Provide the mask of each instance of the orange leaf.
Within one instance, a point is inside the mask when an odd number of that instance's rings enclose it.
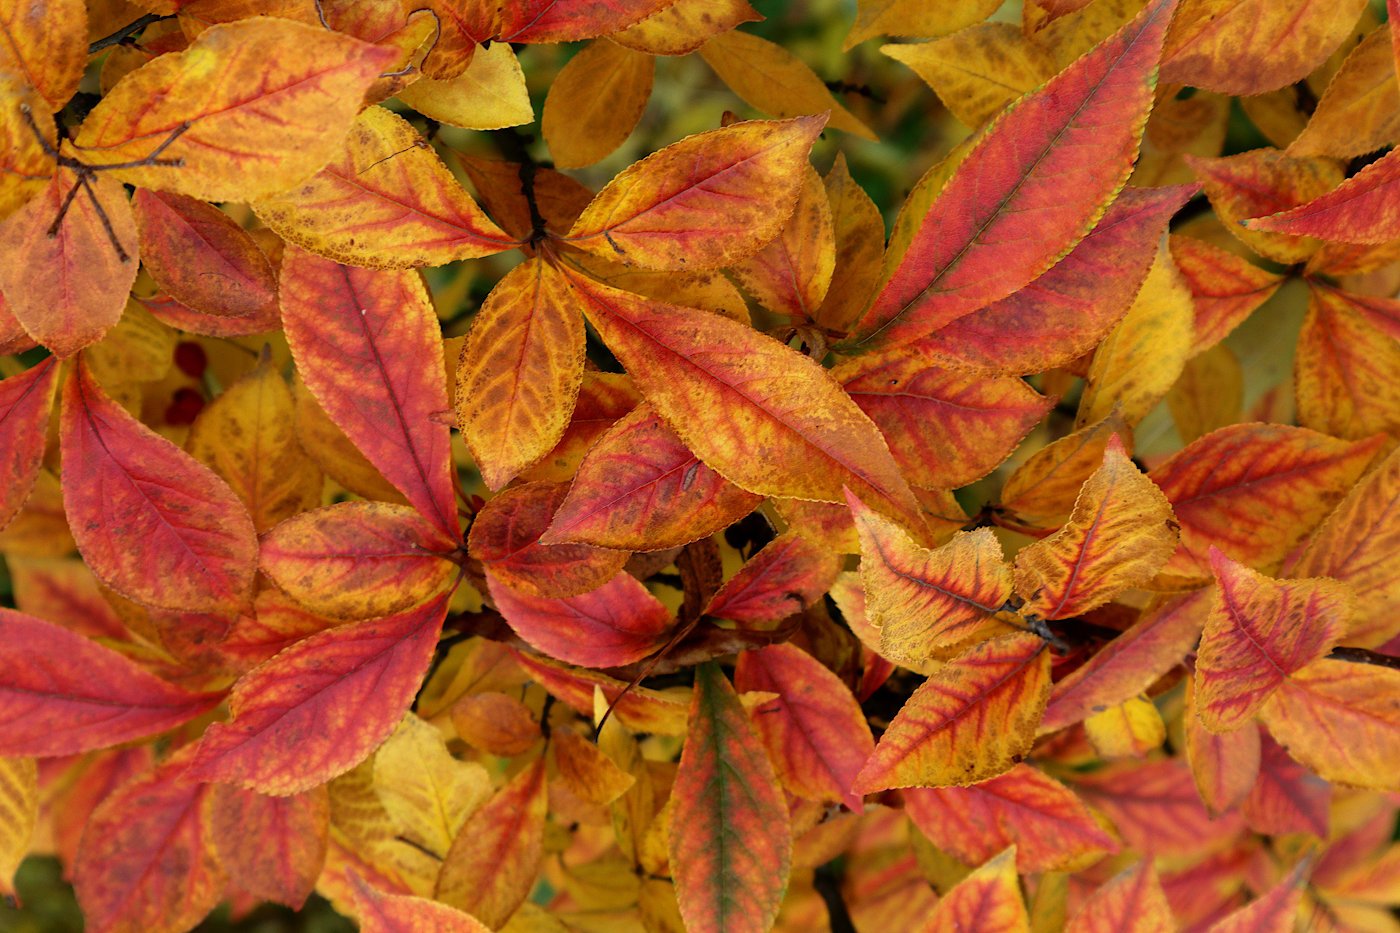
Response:
[[[328,794],[324,786],[294,796],[272,797],[228,785],[215,785],[207,809],[208,828],[221,865],[235,878],[240,889],[299,911],[312,892],[325,861],[330,812]]]
[[[60,429],[64,485],[64,506],[81,553],[99,579],[127,597],[156,608],[189,611],[239,608],[251,599],[258,545],[247,510],[223,481],[203,465],[136,420],[102,392],[83,358],[64,384]],[[149,572],[154,564],[162,567],[159,575]]]
[[[674,621],[670,612],[634,577],[624,571],[590,592],[563,598],[547,598],[516,591],[488,571],[487,582],[492,599],[513,630],[532,646],[559,660],[592,667],[613,667],[637,661],[663,645]]]
[[[1105,853],[1117,853],[1119,846],[1070,789],[1027,764],[1018,764],[1004,774],[967,787],[909,788],[902,791],[906,812],[916,827],[938,847],[966,864],[979,864],[1010,845],[1016,848],[1016,868],[1021,873],[1072,870]]]
[[[280,306],[275,300],[252,314],[239,317],[222,317],[203,313],[183,305],[167,295],[158,294],[150,298],[135,298],[140,305],[165,324],[190,334],[215,337],[240,337],[277,331],[281,327]]]
[[[1213,733],[1204,728],[1197,713],[1195,678],[1188,678],[1183,715],[1184,753],[1202,801],[1211,815],[1216,816],[1233,809],[1249,796],[1258,779],[1261,757],[1260,728],[1251,725],[1224,735]]]
[[[1108,442],[1102,465],[1084,484],[1069,522],[1053,535],[1019,550],[1015,562],[1016,591],[1026,600],[1026,609],[1046,619],[1060,619],[1080,615],[1149,580],[1172,554],[1178,542],[1172,510],[1162,492],[1133,465],[1116,434]]]
[[[792,844],[787,805],[761,741],[756,737],[736,692],[714,662],[706,662],[696,668],[696,685],[690,708],[690,723],[672,793],[674,809],[671,819],[668,851],[682,917],[689,933],[766,933],[773,924],[790,875]]]
[[[884,734],[852,787],[854,793],[868,793],[892,787],[961,785],[974,784],[1006,772],[1029,751],[1050,689],[1050,656],[1039,636],[1019,633],[982,642],[936,670],[911,696]]]
[[[225,659],[230,659],[238,671],[246,671],[302,639],[335,625],[337,621],[306,611],[275,586],[266,588],[255,598],[255,613],[240,615],[217,648]]]
[[[1354,441],[1383,431],[1400,432],[1400,343],[1368,322],[1349,294],[1318,284],[1311,287],[1308,311],[1298,342],[1295,358],[1295,389],[1299,424],[1326,434]]]
[[[490,929],[470,915],[451,907],[426,898],[383,893],[373,888],[352,869],[349,876],[351,895],[356,917],[363,933],[490,933]]]
[[[835,162],[824,179],[824,186],[829,201],[835,248],[832,278],[825,298],[813,316],[818,323],[837,330],[848,330],[863,311],[866,302],[877,284],[884,250],[885,231],[883,218],[874,201],[851,177],[844,152],[838,152]]]
[[[281,290],[286,336],[302,378],[323,409],[380,472],[403,493],[416,509],[452,540],[458,537],[449,428],[433,416],[447,410],[440,328],[419,275],[412,271],[380,272],[347,267],[289,246],[282,265]]]
[[[1311,867],[1311,860],[1305,858],[1275,886],[1248,905],[1233,912],[1210,927],[1208,933],[1293,933],[1297,926],[1307,876]]]
[[[541,866],[547,802],[545,760],[542,756],[523,769],[466,821],[446,855],[436,883],[434,899],[472,914],[491,928],[500,928],[531,892]]]
[[[698,457],[731,482],[755,494],[840,502],[845,487],[918,528],[918,506],[874,425],[818,364],[796,351],[737,322],[715,314],[646,299],[576,276],[572,281],[586,314],[659,414]]]
[[[261,539],[260,567],[277,586],[306,608],[321,615],[345,619],[367,619],[397,614],[446,592],[455,583],[459,569],[445,557],[455,549],[455,542],[445,538],[412,508],[387,503],[361,501],[344,502],[296,515],[267,532]]]
[[[563,787],[579,799],[598,806],[607,806],[615,801],[636,784],[636,778],[618,767],[598,745],[581,737],[568,728],[551,732],[549,751],[552,756],[554,768],[550,773],[552,779],[557,775]]]
[[[1171,235],[1169,241],[1172,257],[1183,280],[1192,294],[1195,310],[1194,340],[1189,355],[1194,356],[1217,344],[1251,313],[1277,291],[1283,280],[1283,275],[1270,272],[1221,247],[1183,235]]]
[[[530,172],[535,205],[549,230],[566,231],[593,198],[593,191],[572,177],[551,169],[539,166],[529,171],[521,163],[479,158],[454,150],[454,154],[492,218],[513,238],[523,242],[529,239],[533,225],[529,202],[523,194],[522,170]]]
[[[545,456],[562,438],[577,400],[584,366],[585,333],[583,319],[565,276],[552,265],[533,257],[510,271],[495,286],[475,317],[457,366],[457,423],[489,489],[499,490],[521,472]]]
[[[211,204],[182,195],[138,189],[133,197],[132,206],[141,245],[141,262],[160,288],[181,303],[204,314],[239,317],[252,314],[277,298],[277,280],[272,265],[253,239],[226,214]]]
[[[1230,558],[1263,569],[1280,562],[1351,488],[1384,442],[1378,437],[1353,443],[1334,439],[1303,428],[1266,424],[1238,424],[1216,430],[1194,442],[1147,475],[1167,497],[1181,526],[1179,548],[1163,569],[1164,576],[1202,582],[1209,571],[1207,550],[1214,545]]]
[[[1392,28],[1382,25],[1369,33],[1346,57],[1331,79],[1303,131],[1288,148],[1294,155],[1325,155],[1340,158],[1351,158],[1386,147],[1400,130],[1397,114],[1400,109],[1400,87],[1396,81],[1396,57],[1392,42]]]
[[[1135,866],[1124,871],[1099,889],[1081,908],[1067,928],[1068,933],[1175,933],[1177,928],[1151,859],[1144,859]]]
[[[195,926],[222,899],[228,879],[218,861],[202,814],[212,787],[183,780],[181,772],[191,746],[187,746],[170,759],[112,792],[94,811],[85,828],[72,871],[78,902],[94,933],[179,933]]]
[[[901,344],[926,336],[950,322],[1016,291],[1047,269],[1092,228],[1129,175],[1152,98],[1159,51],[1176,0],[1156,0],[1126,27],[1048,82],[1013,105],[974,144],[935,199],[908,247],[861,323],[860,344]]]
[[[815,318],[831,283],[835,260],[835,246],[830,202],[820,176],[810,166],[806,171],[796,204],[786,225],[773,241],[731,269],[734,279],[765,307],[777,313],[805,319]]]
[[[1329,813],[1333,789],[1329,784],[1296,762],[1272,739],[1263,736],[1258,780],[1241,806],[1241,813],[1249,828],[1262,835],[1282,836],[1294,833],[1310,834],[1322,841],[1329,840]]]
[[[1316,532],[1290,570],[1290,576],[1334,578],[1350,585],[1355,593],[1365,595],[1355,605],[1355,616],[1343,639],[1346,644],[1375,648],[1400,633],[1400,454],[1392,453],[1380,466],[1360,481]]]
[[[1004,561],[999,543],[989,528],[956,534],[950,542],[934,550],[921,549],[898,527],[873,512],[852,495],[848,500],[860,540],[861,554],[860,573],[870,622],[880,630],[880,653],[894,660],[917,666],[931,659],[936,649],[965,640],[1005,605],[1012,592],[1011,570]]]
[[[762,691],[779,695],[753,709],[751,718],[785,787],[796,796],[819,801],[839,801],[858,814],[864,810],[861,798],[848,790],[875,747],[869,725],[848,687],[834,673],[808,653],[789,644],[775,644],[759,650],[741,652],[735,670],[735,688],[741,692]]]
[[[992,0],[954,0],[930,7],[917,0],[857,0],[857,17],[843,43],[843,51],[849,51],[858,44],[870,38],[881,35],[900,36],[936,36],[954,32],[981,22],[998,8]]]
[[[923,353],[897,350],[869,354],[839,363],[830,373],[881,430],[897,463],[913,485],[924,488],[960,488],[982,477],[999,465],[1055,404],[1018,378],[979,375],[929,366]]]
[[[642,404],[613,424],[586,453],[543,541],[572,541],[636,551],[658,550],[683,545],[718,532],[754,509],[763,499],[734,485],[699,460],[647,404]]]
[[[768,543],[716,592],[702,612],[706,615],[731,620],[743,627],[761,626],[778,622],[802,610],[818,600],[830,589],[841,569],[841,559],[826,549],[810,542],[795,532],[788,532]]]
[[[65,166],[54,173],[45,188],[0,224],[0,283],[9,311],[29,335],[63,359],[102,338],[120,319],[137,272],[138,238],[132,212],[121,185],[103,173],[84,184]],[[70,193],[75,193],[52,237],[49,233]]]
[[[1014,845],[988,861],[959,882],[940,899],[927,923],[920,927],[920,933],[960,933],[974,930],[987,933],[1030,933],[1029,919],[1017,876],[1016,851]]]
[[[496,580],[509,586],[519,594],[550,599],[575,596],[597,589],[621,571],[628,557],[627,551],[601,549],[583,544],[542,544],[538,541],[545,529],[549,527],[566,492],[566,486],[555,484],[531,483],[512,487],[489,502],[474,518],[468,540],[468,554],[484,563],[489,574]]]
[[[595,671],[569,667],[531,653],[515,652],[515,660],[552,695],[582,715],[593,716],[595,693],[600,693],[612,709],[614,718],[631,730],[672,736],[686,734],[686,697],[642,687],[627,689],[628,683]]]
[[[1366,0],[1309,0],[1284,8],[1262,0],[1184,0],[1171,28],[1162,62],[1162,80],[1235,95],[1254,95],[1290,85],[1312,72],[1336,49],[1356,23]]]
[[[1387,790],[1397,789],[1396,761],[1400,760],[1400,670],[1323,658],[1293,673],[1265,702],[1259,711],[1263,723],[1291,756],[1330,782]]]
[[[7,645],[8,662],[0,672],[0,755],[11,757],[64,755],[115,745],[167,730],[206,712],[221,702],[222,694],[193,694],[166,682],[111,649],[57,625],[8,609],[0,609],[0,641]]]
[[[1127,846],[1150,855],[1199,857],[1201,851],[1215,848],[1239,835],[1243,824],[1236,812],[1212,818],[1202,804],[1186,764],[1179,757],[1147,762],[1127,760],[1087,774],[1075,775],[1074,783],[1081,797],[1109,817]]]
[[[558,72],[547,93],[541,118],[541,129],[558,168],[570,169],[593,165],[622,145],[640,120],[652,91],[655,58],[604,39],[595,41],[584,47]]]
[[[349,770],[369,755],[393,731],[416,694],[431,659],[447,608],[446,595],[401,615],[336,627],[305,638],[240,678],[228,699],[233,722],[212,724],[202,738],[186,776],[190,780],[218,781],[281,796],[305,791]]]
[[[564,239],[572,245],[604,258],[661,270],[709,269],[729,265],[751,254],[777,235],[786,221],[802,185],[810,147],[827,120],[819,115],[780,121],[750,121],[692,136],[652,154],[615,177],[590,203]]]
[[[759,21],[763,19],[745,0],[678,0],[623,31],[609,35],[609,39],[626,47],[656,55],[679,56],[695,51],[709,38],[747,22]]]
[[[87,9],[81,0],[7,0],[0,8],[0,33],[5,41],[0,44],[0,70],[14,74],[43,96],[50,112],[60,111],[77,90],[88,61]]]
[[[358,266],[388,268],[434,265],[498,253],[514,245],[508,235],[489,220],[422,137],[403,118],[382,107],[372,106],[360,113],[325,165],[301,184],[266,192],[253,206],[259,218],[287,240],[317,254]]]
[[[42,466],[47,440],[47,432],[59,367],[54,359],[47,359],[25,372],[0,381],[0,529],[6,526],[24,504],[34,486]]]
[[[1043,274],[1006,297],[948,323],[909,349],[926,359],[956,368],[1018,375],[1043,371],[1068,362],[1091,350],[1128,310],[1145,279],[1168,221],[1194,191],[1189,185],[1155,189],[1127,188],[1119,194],[1093,229],[1065,256]]]
[[[1249,229],[1296,236],[1305,236],[1347,243],[1379,244],[1400,237],[1400,155],[1387,154],[1325,193],[1317,193],[1305,203],[1280,205],[1271,216],[1257,216],[1246,223]]]
[[[1263,702],[1295,672],[1329,653],[1345,631],[1352,610],[1353,596],[1346,585],[1330,579],[1274,580],[1228,558],[1212,546],[1209,559],[1219,587],[1198,648],[1196,705],[1203,725],[1212,732],[1230,732],[1251,720]]]
[[[1068,520],[1083,484],[1101,465],[1108,442],[1114,435],[1131,440],[1131,428],[1116,409],[1102,420],[1054,440],[1029,456],[1008,478],[1001,491],[1001,509],[1015,513],[1017,519],[1037,527],[1058,528]]]

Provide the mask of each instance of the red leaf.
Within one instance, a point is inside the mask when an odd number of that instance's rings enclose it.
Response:
[[[439,324],[419,274],[413,271],[377,271],[347,267],[288,245],[282,265],[281,292],[285,333],[303,380],[325,411],[372,463],[427,518],[454,541],[458,536],[448,425],[433,416],[448,410]]]
[[[798,612],[819,599],[831,587],[841,570],[841,559],[827,549],[814,544],[795,532],[788,532],[767,544],[715,593],[704,610],[704,614],[737,622],[742,626],[755,626],[777,622]]]
[[[60,426],[64,507],[79,550],[98,579],[129,598],[157,608],[181,611],[237,609],[250,601],[258,548],[250,515],[232,490],[208,468],[136,420],[102,391],[83,358],[64,385]]]
[[[1183,716],[1184,736],[1184,753],[1202,801],[1211,815],[1216,816],[1234,809],[1250,794],[1258,779],[1261,754],[1260,729],[1253,725],[1223,735],[1206,731],[1196,713],[1194,678],[1188,678]]]
[[[215,785],[208,807],[209,830],[221,864],[235,879],[239,888],[259,897],[300,910],[315,886],[325,862],[330,812],[328,792],[324,786],[293,796],[275,797],[226,785]]]
[[[734,674],[735,689],[743,692],[764,691],[779,695],[753,709],[752,720],[786,789],[797,796],[822,801],[840,801],[857,813],[864,812],[862,798],[848,790],[875,747],[866,718],[845,683],[809,653],[789,644],[777,644],[755,651],[741,652]]]
[[[1128,869],[1103,886],[1084,904],[1067,928],[1068,933],[1175,933],[1176,926],[1151,859],[1145,859],[1136,866]]]
[[[491,933],[490,929],[470,915],[449,906],[426,898],[380,892],[371,887],[351,868],[349,878],[356,917],[363,933]]]
[[[627,689],[628,683],[595,671],[569,667],[533,654],[518,651],[513,653],[517,662],[552,695],[584,716],[593,716],[595,691],[601,693],[613,711],[613,716],[630,730],[665,735],[684,735],[686,730],[686,698],[640,686]]]
[[[0,609],[0,643],[6,646],[7,663],[0,668],[0,755],[8,757],[65,755],[114,745],[163,731],[202,714],[218,704],[223,694],[191,694],[158,678],[125,657],[72,631],[12,610]]]
[[[22,373],[0,381],[0,529],[4,528],[24,504],[32,489],[42,466],[46,446],[49,417],[59,370],[56,360],[49,358]]]
[[[1029,929],[1029,918],[1017,876],[1015,849],[1008,849],[962,879],[939,900],[928,922],[919,928],[919,933],[961,933],[974,930],[980,933],[1026,933]]]
[[[308,790],[352,768],[370,754],[391,733],[416,695],[433,653],[447,608],[446,595],[402,615],[341,626],[307,637],[251,671],[236,683],[229,701],[233,722],[210,725],[185,776],[192,780],[220,781],[270,794],[286,795]]]
[[[1250,904],[1232,913],[1209,928],[1209,933],[1292,933],[1296,929],[1306,879],[1311,865],[1311,859],[1304,859],[1274,887]]]
[[[1270,272],[1223,248],[1187,236],[1173,235],[1169,238],[1171,254],[1183,280],[1191,291],[1195,308],[1195,333],[1190,353],[1193,357],[1218,343],[1251,313],[1276,292],[1284,279],[1282,275]]]
[[[1380,244],[1400,237],[1400,155],[1392,151],[1344,181],[1332,190],[1296,207],[1264,217],[1257,217],[1246,222],[1251,229],[1349,243]]]
[[[696,668],[696,686],[690,709],[690,725],[672,792],[674,802],[668,849],[682,917],[689,933],[767,933],[773,923],[787,885],[793,848],[787,806],[772,767],[735,692],[716,664],[708,661]]]
[[[495,605],[518,635],[543,653],[567,662],[593,667],[620,666],[641,659],[664,644],[674,621],[670,612],[633,576],[621,571],[603,586],[581,595],[554,599],[529,595],[512,589],[488,571],[488,587]]]
[[[1308,833],[1324,841],[1329,840],[1329,812],[1332,796],[1332,786],[1295,761],[1271,738],[1264,736],[1261,743],[1261,758],[1257,782],[1240,808],[1246,825],[1262,835],[1282,836],[1294,833]]]
[[[1145,119],[1152,105],[1158,58],[1176,0],[1156,0],[1128,25],[1051,80],[1012,105],[973,146],[937,196],[897,266],[861,322],[860,344],[898,345],[926,336],[952,321],[1010,294],[1040,275],[1091,230],[1131,171]]]
[[[1238,835],[1243,825],[1238,813],[1229,813],[1212,819],[1201,802],[1186,764],[1179,758],[1147,762],[1124,761],[1088,774],[1076,776],[1073,781],[1080,795],[1110,818],[1128,847],[1155,856],[1194,856]]]

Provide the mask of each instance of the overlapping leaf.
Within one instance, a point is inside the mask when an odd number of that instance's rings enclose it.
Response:
[[[1174,933],[1176,925],[1156,872],[1150,860],[1145,860],[1137,865],[1124,871],[1098,890],[1086,901],[1067,928],[1070,933],[1107,933],[1111,931],[1127,933]]]
[[[1266,217],[1258,216],[1247,223],[1251,229],[1295,236],[1307,236],[1352,243],[1383,243],[1400,235],[1400,156],[1388,154],[1324,193],[1319,193],[1305,203],[1281,206],[1278,212]]]
[[[470,915],[444,904],[426,898],[397,894],[386,894],[371,887],[357,874],[351,874],[352,895],[361,929],[367,933],[461,933],[489,933],[490,929]]]
[[[775,623],[798,612],[819,599],[833,584],[841,569],[840,561],[836,556],[794,532],[788,532],[767,544],[716,592],[704,609],[705,614],[752,626]]]
[[[1171,254],[1177,268],[1192,295],[1195,308],[1194,333],[1191,354],[1195,355],[1220,341],[1253,311],[1276,292],[1283,277],[1252,264],[1243,258],[1218,246],[1186,236],[1173,235],[1170,239]]]
[[[610,153],[625,141],[640,120],[651,93],[655,58],[609,41],[595,41],[571,58],[551,84],[541,116],[541,130],[558,167],[566,169],[592,165]]]
[[[227,785],[214,785],[207,807],[208,831],[221,865],[236,879],[240,889],[299,911],[312,892],[325,861],[329,820],[329,798],[324,786],[291,796],[274,797]]]
[[[87,8],[78,0],[60,0],[42,3],[14,0],[0,7],[0,31],[6,40],[0,47],[0,70],[20,76],[45,99],[50,112],[58,112],[77,90],[87,63]]]
[[[60,369],[54,360],[47,360],[25,372],[0,381],[0,438],[4,439],[0,452],[0,529],[7,525],[27,499],[39,475],[45,451],[47,424]]]
[[[1030,927],[1026,905],[1021,893],[1017,872],[1015,847],[1011,847],[987,862],[960,881],[940,899],[927,923],[920,928],[920,933],[958,933],[965,930],[977,930],[989,933],[1029,933]]]
[[[38,768],[33,758],[0,758],[0,898],[12,899],[15,891],[14,883],[15,873],[28,851],[33,833],[38,821],[39,805]]]
[[[487,581],[493,601],[512,628],[528,643],[554,658],[591,667],[608,667],[627,664],[644,657],[663,645],[674,620],[670,612],[634,577],[621,571],[609,581],[587,593],[561,598],[547,598],[517,591],[491,574]]]

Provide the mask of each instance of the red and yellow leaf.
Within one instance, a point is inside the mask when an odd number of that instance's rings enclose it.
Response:
[[[1192,295],[1195,308],[1194,335],[1190,355],[1194,356],[1218,343],[1251,313],[1275,293],[1283,282],[1283,277],[1253,264],[1242,257],[1219,246],[1186,236],[1174,235],[1169,238],[1171,254],[1179,273]]]
[[[610,36],[610,40],[630,48],[656,55],[684,55],[696,50],[709,38],[742,24],[764,19],[744,0],[678,0],[670,5],[653,13],[634,25]]]
[[[1126,870],[1104,885],[1085,902],[1067,928],[1068,933],[1173,933],[1177,928],[1151,859],[1146,859]]]
[[[590,667],[613,667],[639,660],[663,645],[674,621],[670,612],[634,576],[620,571],[611,580],[588,592],[563,598],[546,598],[514,590],[488,570],[487,583],[494,603],[514,631],[529,644],[553,658]]]
[[[1195,678],[1188,678],[1183,715],[1184,753],[1201,799],[1211,815],[1218,815],[1232,810],[1249,796],[1258,779],[1261,760],[1261,745],[1259,727],[1251,725],[1227,734],[1216,734],[1204,728],[1197,713]]]
[[[832,224],[831,204],[820,176],[808,167],[795,207],[786,225],[772,242],[731,269],[733,277],[765,307],[777,313],[801,319],[815,318],[830,286],[835,264],[835,242]]]
[[[239,888],[259,897],[299,911],[313,890],[325,862],[330,811],[328,794],[324,786],[291,796],[275,797],[228,785],[214,785],[207,806],[208,831],[222,867],[235,879]]]
[[[384,893],[373,888],[352,869],[350,876],[351,894],[356,916],[363,933],[490,933],[490,929],[470,915],[447,905],[422,897]]]
[[[1050,656],[1038,635],[1016,634],[984,641],[936,670],[912,695],[890,725],[852,787],[854,793],[868,793],[892,787],[969,785],[1005,773],[1029,751],[1050,690]]]
[[[959,882],[940,899],[927,923],[920,927],[920,933],[957,933],[974,930],[990,933],[1030,933],[1029,918],[1017,875],[1016,851],[1014,845],[988,861]]]
[[[28,498],[41,470],[47,442],[47,432],[59,368],[55,360],[49,359],[22,373],[0,381],[0,529],[8,524]]]
[[[1210,927],[1208,933],[1291,933],[1296,929],[1307,877],[1312,866],[1311,860],[1304,859],[1276,885],[1248,905],[1233,912]]]
[[[843,331],[849,329],[862,312],[878,281],[884,248],[885,231],[883,219],[874,201],[852,178],[844,153],[838,152],[835,162],[823,181],[829,202],[835,249],[832,278],[824,299],[813,317],[819,324]]]
[[[1300,425],[1337,437],[1353,440],[1384,432],[1400,433],[1400,343],[1370,323],[1348,293],[1318,284],[1310,289],[1309,309],[1300,334],[1294,364],[1298,418]]]
[[[841,560],[827,549],[812,543],[796,532],[788,532],[768,543],[716,592],[704,609],[704,614],[737,622],[742,626],[761,626],[781,621],[817,601],[832,586],[841,570]]]
[[[32,837],[38,821],[39,805],[38,770],[33,758],[2,758],[0,762],[0,898],[13,904],[15,891],[14,880],[17,869],[29,851]]]
[[[736,693],[715,663],[707,662],[696,668],[696,685],[690,708],[690,723],[672,793],[675,802],[670,826],[668,850],[682,918],[691,933],[764,933],[772,926],[788,882],[793,849],[787,804],[767,756]]]
[[[1116,410],[1097,423],[1079,429],[1055,440],[1031,454],[1007,479],[1001,490],[1001,510],[1013,512],[1018,520],[1037,527],[1057,528],[1068,521],[1083,484],[1101,465],[1108,442],[1114,435],[1131,440],[1133,430]]]
[[[1329,839],[1330,809],[1333,793],[1332,786],[1296,762],[1272,739],[1262,738],[1261,760],[1257,782],[1241,805],[1241,812],[1247,825],[1253,830],[1263,835],[1281,836],[1296,833],[1306,833],[1324,841]]]
[[[1237,813],[1228,813],[1212,818],[1202,804],[1186,763],[1178,757],[1145,762],[1126,760],[1087,774],[1075,775],[1074,784],[1080,796],[1108,816],[1127,846],[1149,855],[1198,857],[1202,849],[1213,849],[1238,836],[1243,824]]]
[[[10,0],[0,7],[0,34],[5,38],[0,44],[0,69],[20,77],[43,97],[49,112],[60,111],[77,90],[88,61],[87,8],[80,0],[42,0]]]
[[[516,651],[515,660],[551,694],[583,715],[592,717],[595,710],[595,696],[600,693],[613,712],[613,716],[630,730],[673,736],[685,734],[688,694],[676,691],[664,692],[640,686],[629,689],[627,683],[596,671],[570,667],[530,653]]]
[[[580,799],[598,806],[607,806],[627,792],[636,782],[634,776],[621,769],[599,746],[568,729],[551,733],[550,748],[553,767],[550,779],[557,777],[565,789]]]
[[[252,670],[238,681],[229,699],[233,722],[210,725],[185,776],[193,780],[220,781],[270,794],[285,795],[305,791],[349,770],[369,755],[391,733],[416,695],[431,659],[447,608],[445,596],[400,615],[336,627],[305,638]]]
[[[1378,244],[1400,237],[1400,164],[1400,156],[1387,154],[1355,175],[1342,181],[1330,190],[1316,193],[1305,203],[1279,205],[1271,216],[1256,216],[1247,222],[1250,229],[1274,234],[1316,238],[1349,243]]]

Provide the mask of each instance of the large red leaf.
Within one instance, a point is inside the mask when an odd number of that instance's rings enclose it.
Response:
[[[5,645],[6,664],[0,667],[0,754],[9,757],[64,755],[115,745],[169,729],[217,706],[223,694],[193,694],[165,682],[116,652],[67,629],[9,609],[0,609],[0,644]]]
[[[1303,859],[1276,885],[1248,905],[1232,913],[1209,928],[1209,933],[1292,933],[1296,928],[1307,876],[1312,865],[1312,859]]]
[[[1251,229],[1351,243],[1379,244],[1400,237],[1400,156],[1393,151],[1343,182],[1334,189],[1302,205],[1268,216],[1251,219],[1246,223]]]
[[[772,926],[788,882],[793,850],[787,804],[761,742],[754,733],[739,698],[716,664],[707,661],[696,669],[696,686],[690,709],[690,724],[672,792],[674,803],[668,849],[682,917],[690,933],[766,933]]]
[[[320,405],[376,468],[430,521],[453,540],[460,535],[455,506],[449,427],[440,417],[448,408],[443,368],[441,330],[419,274],[413,271],[376,271],[347,267],[288,245],[282,264],[281,287],[284,328],[301,376]]]
[[[1157,62],[1176,0],[1154,0],[1135,20],[1038,89],[1017,101],[979,138],[936,197],[903,256],[861,322],[859,345],[895,345],[927,336],[949,322],[1007,296],[1044,272],[1090,231],[1131,171],[1146,116],[1152,106]]]
[[[775,623],[798,612],[819,599],[832,586],[841,570],[841,559],[827,549],[811,542],[796,532],[789,531],[767,544],[715,593],[704,610],[705,614],[752,626]]]
[[[213,844],[222,865],[236,880],[239,889],[299,911],[311,893],[325,863],[330,812],[327,788],[319,787],[297,795],[275,797],[228,785],[216,785],[208,803],[207,818]]]
[[[775,693],[779,696],[754,708],[752,719],[783,784],[791,793],[809,799],[844,802],[851,811],[864,812],[861,797],[850,792],[850,786],[875,747],[868,722],[848,687],[835,674],[808,653],[787,643],[740,653],[734,676],[734,687],[741,692],[760,691]]]
[[[370,754],[392,732],[417,693],[433,653],[447,608],[446,595],[398,616],[341,626],[307,637],[252,670],[236,683],[229,702],[233,722],[214,724],[206,731],[187,773],[190,779],[230,783],[269,794],[286,795],[306,791],[352,768]]]
[[[59,370],[56,360],[51,358],[22,373],[0,381],[0,530],[9,522],[24,504],[32,489],[41,469],[46,446],[49,417]]]
[[[1280,836],[1296,833],[1310,834],[1320,840],[1329,840],[1330,809],[1333,793],[1331,785],[1292,759],[1275,741],[1266,736],[1262,738],[1261,759],[1256,784],[1242,804],[1241,813],[1247,825],[1261,835]]]
[[[60,427],[64,508],[80,552],[96,576],[108,586],[131,599],[156,608],[181,611],[236,609],[249,603],[258,554],[251,516],[232,490],[208,468],[132,417],[101,390],[85,359],[80,359],[64,386]]]

